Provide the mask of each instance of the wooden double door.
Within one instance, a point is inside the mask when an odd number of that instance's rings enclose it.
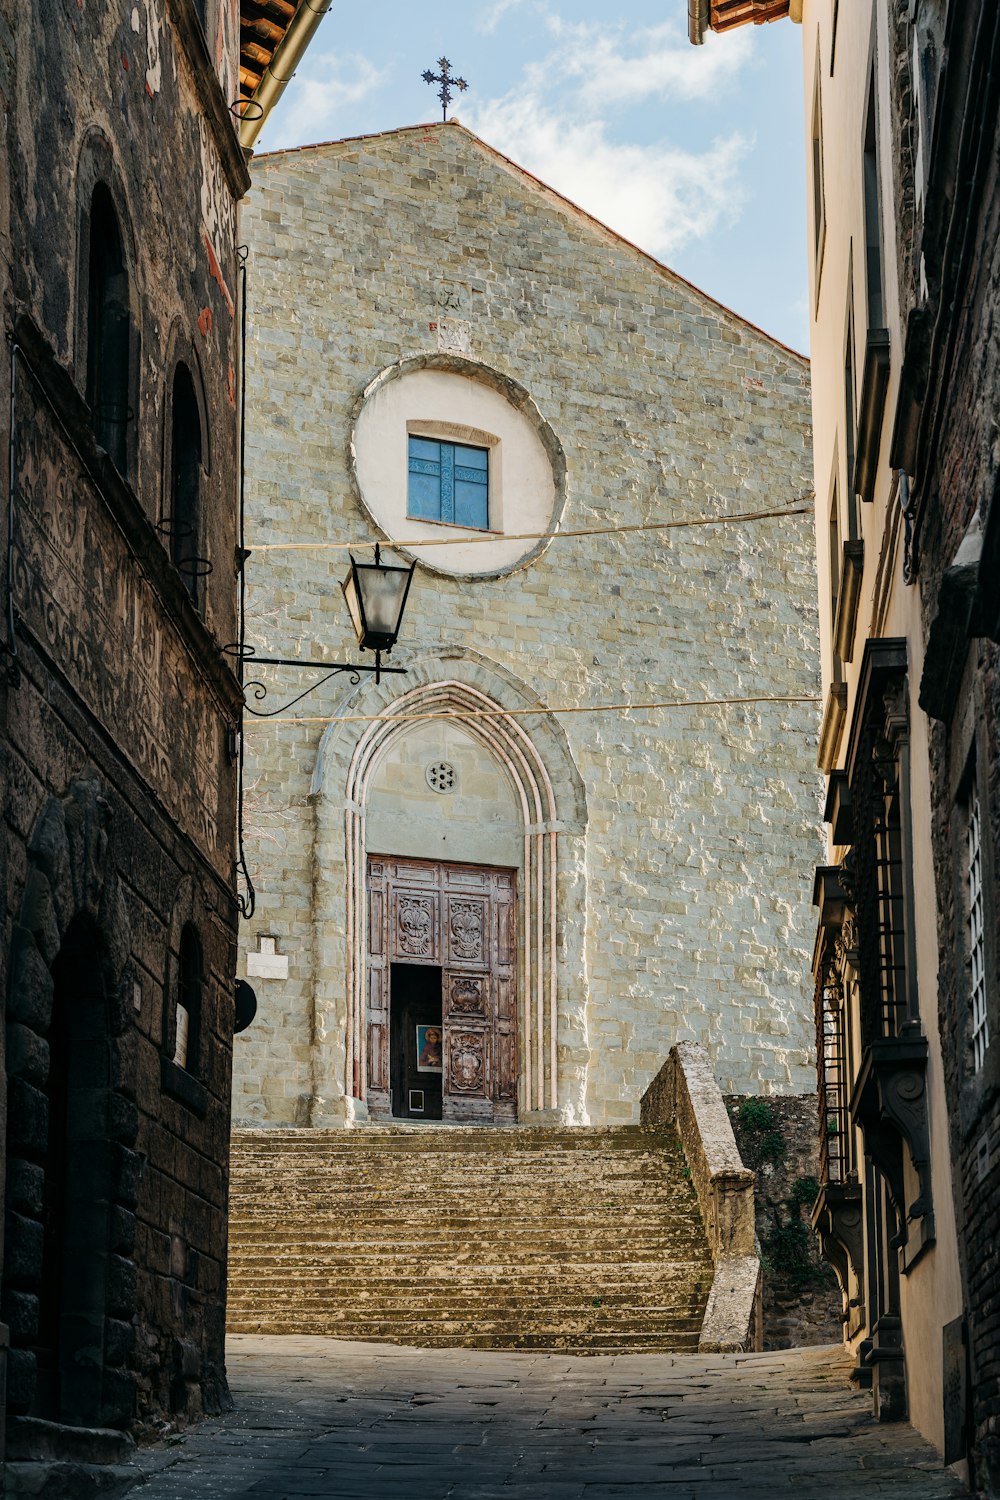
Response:
[[[375,1118],[404,1118],[513,1123],[517,1110],[516,870],[371,855],[367,866],[368,948],[367,1080],[369,1113]]]

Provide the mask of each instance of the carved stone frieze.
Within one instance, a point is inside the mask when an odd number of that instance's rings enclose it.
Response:
[[[850,953],[856,953],[859,943],[857,922],[854,916],[846,913],[842,928],[841,937],[845,950]]]
[[[856,919],[849,914],[845,914],[843,924],[834,942],[834,957],[840,976],[847,970],[857,971],[859,963],[858,947],[859,941]]]
[[[841,888],[848,906],[855,910],[857,909],[857,863],[854,848],[844,858],[839,868],[839,877]]]

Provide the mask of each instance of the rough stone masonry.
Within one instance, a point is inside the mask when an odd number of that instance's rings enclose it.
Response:
[[[813,1092],[810,876],[820,854],[815,704],[810,701],[555,714],[554,709],[769,695],[806,698],[818,692],[813,525],[806,513],[736,524],[587,535],[536,544],[511,564],[497,525],[496,551],[458,568],[442,546],[418,566],[396,654],[410,676],[350,685],[335,678],[291,711],[319,718],[383,713],[400,693],[449,681],[517,714],[553,779],[558,860],[553,931],[538,940],[555,976],[557,1114],[568,1123],[633,1122],[641,1094],[677,1040],[703,1040],[726,1092]],[[811,490],[808,363],[722,307],[451,122],[257,158],[243,229],[250,248],[248,545],[385,539],[390,527],[363,475],[385,455],[360,452],[366,407],[395,380],[398,431],[367,427],[395,453],[430,409],[405,407],[406,379],[426,372],[517,412],[545,448],[554,498],[542,530],[587,531],[790,508]],[[256,961],[259,1021],[235,1043],[234,1117],[247,1123],[335,1124],[352,1117],[346,1076],[351,976],[366,962],[351,895],[359,841],[382,854],[413,855],[413,828],[456,860],[484,860],[484,828],[510,835],[519,891],[530,889],[521,851],[536,814],[523,818],[488,737],[431,722],[403,727],[348,799],[349,770],[369,723],[252,723],[248,727],[248,850],[258,884],[257,918],[242,931],[241,973],[265,936],[288,965]],[[266,651],[342,660],[355,649],[338,584],[348,564],[343,550],[258,551],[250,565],[250,641]],[[423,772],[442,756],[457,766],[458,797],[441,798]],[[309,675],[271,672],[267,709],[307,686]],[[526,501],[504,491],[505,516]]]

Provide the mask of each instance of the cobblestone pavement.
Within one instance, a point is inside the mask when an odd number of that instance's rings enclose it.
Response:
[[[136,1460],[146,1478],[141,1500],[331,1497],[347,1500],[615,1500],[781,1500],[853,1500],[860,1496],[942,1500],[967,1494],[930,1448],[906,1425],[875,1424],[870,1415],[870,1394],[856,1394],[847,1384],[847,1364],[839,1347],[742,1356],[638,1355],[588,1357],[453,1350],[428,1351],[310,1337],[246,1336],[230,1337],[229,1374],[237,1409],[226,1418],[202,1424],[171,1445],[142,1452]]]

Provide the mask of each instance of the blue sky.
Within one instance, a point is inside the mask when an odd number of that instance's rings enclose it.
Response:
[[[616,7],[604,0],[430,0],[419,6],[392,0],[351,6],[337,0],[255,148],[262,151],[378,131],[440,118],[440,104],[420,74],[444,54],[471,85],[452,105],[452,112],[485,140],[745,317],[801,351],[808,347],[802,95],[801,29],[787,21],[738,31],[693,49],[686,38],[686,0],[631,0]]]

